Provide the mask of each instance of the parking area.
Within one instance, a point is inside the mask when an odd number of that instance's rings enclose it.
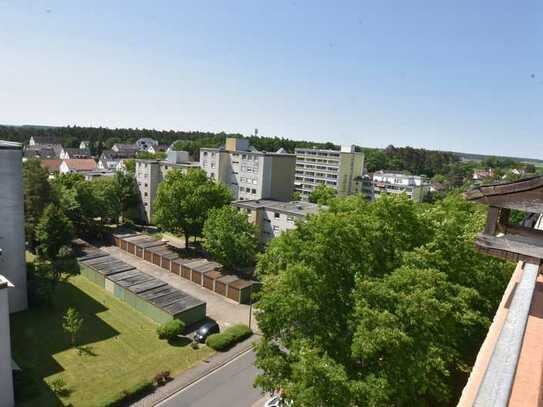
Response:
[[[212,319],[218,322],[222,328],[238,323],[248,324],[250,305],[239,304],[225,297],[211,291],[192,282],[140,258],[126,252],[115,246],[103,246],[101,249],[123,261],[135,267],[141,271],[159,279],[207,303],[207,316]],[[256,320],[254,318],[254,308],[251,320],[251,327],[253,331],[258,332]]]

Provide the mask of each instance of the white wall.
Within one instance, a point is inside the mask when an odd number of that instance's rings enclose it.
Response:
[[[10,282],[12,282],[15,288],[9,288],[10,293],[9,297],[10,313],[27,309],[25,246],[22,177],[22,149],[0,147],[0,184],[1,188],[0,199],[0,247],[3,251],[0,257],[0,270]]]
[[[13,381],[12,377],[11,354],[10,336],[9,315],[8,292],[8,288],[6,287],[0,289],[0,407],[10,407],[14,406]],[[0,287],[7,281],[0,275]]]

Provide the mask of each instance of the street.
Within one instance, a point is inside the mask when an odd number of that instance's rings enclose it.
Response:
[[[239,407],[249,407],[259,400],[263,397],[258,389],[253,388],[253,383],[257,373],[257,369],[254,365],[255,355],[253,351],[248,351],[224,366],[158,404],[161,407],[222,407],[226,406]]]

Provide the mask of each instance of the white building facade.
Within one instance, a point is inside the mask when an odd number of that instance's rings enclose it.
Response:
[[[431,185],[427,178],[422,176],[409,175],[402,173],[378,171],[373,174],[373,193],[376,199],[383,194],[396,194],[405,193],[411,199],[417,202],[421,202],[430,191]]]
[[[231,138],[226,140],[225,148],[200,148],[200,166],[210,178],[222,183],[230,189],[234,200],[272,199],[282,201],[289,201],[292,197],[294,184],[295,156],[281,151],[274,153],[256,151],[249,146],[248,140]]]
[[[343,196],[352,194],[356,192],[356,180],[363,175],[364,163],[364,153],[355,151],[355,145],[349,146],[342,146],[340,150],[332,150],[308,148],[295,148],[296,160],[295,189],[301,194],[303,200],[307,200],[312,191],[319,185],[325,185],[335,190],[339,196]]]

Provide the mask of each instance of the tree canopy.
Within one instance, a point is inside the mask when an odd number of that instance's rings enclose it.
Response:
[[[230,269],[247,266],[254,260],[257,248],[257,243],[255,226],[249,223],[246,215],[231,206],[225,206],[221,208],[211,209],[203,229],[204,243],[204,247],[211,255],[225,266]]]
[[[204,224],[211,209],[221,207],[229,203],[231,199],[231,194],[225,186],[207,178],[206,173],[199,169],[189,170],[186,174],[176,170],[169,171],[159,186],[154,203],[154,223],[166,231],[176,234],[184,235],[187,246],[190,237],[201,236]]]
[[[35,233],[36,226],[48,204],[52,201],[53,197],[52,191],[48,179],[47,171],[43,169],[39,160],[31,159],[23,163],[23,186],[24,202],[25,224],[25,231],[26,239],[31,249],[35,248],[37,243]]]
[[[465,202],[459,196],[450,196],[434,204],[416,204],[401,196],[385,196],[369,204],[359,197],[335,198],[328,209],[310,218],[296,229],[274,239],[258,261],[257,272],[264,283],[257,306],[257,318],[264,338],[257,346],[257,366],[264,372],[257,377],[257,384],[265,391],[282,389],[295,405],[360,406],[382,406],[442,405],[452,401],[458,384],[472,362],[511,274],[512,265],[479,255],[473,249],[473,242],[484,221],[484,214],[479,207]]]
[[[336,191],[332,188],[324,184],[320,184],[310,193],[309,198],[309,202],[316,203],[320,205],[328,205],[331,201],[336,195]]]

